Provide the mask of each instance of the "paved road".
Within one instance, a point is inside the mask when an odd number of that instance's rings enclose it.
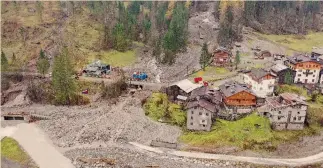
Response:
[[[221,160],[232,161],[236,161],[247,162],[255,164],[268,165],[272,166],[277,165],[295,166],[299,166],[323,162],[323,152],[322,152],[318,154],[302,158],[292,159],[267,158],[251,157],[236,156],[232,155],[210,154],[206,153],[190,152],[171,150],[163,150],[156,148],[151,147],[136,143],[137,142],[131,142],[129,143],[140,149],[145,150],[152,152],[159,153],[165,153],[169,155],[173,155],[176,156],[193,158],[208,159]]]
[[[18,141],[18,142],[30,156],[40,168],[74,168],[74,167],[70,160],[64,156],[54,148],[54,146],[49,139],[47,139],[44,133],[34,124],[21,123],[15,127],[9,127],[1,128],[1,136],[9,136],[13,138]]]

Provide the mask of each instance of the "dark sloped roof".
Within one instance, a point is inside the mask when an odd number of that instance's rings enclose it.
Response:
[[[222,96],[220,91],[212,89],[211,88],[207,86],[203,86],[203,87],[198,88],[192,91],[192,92],[189,99],[191,100],[194,99],[199,96],[201,97],[205,97],[209,99],[213,102],[215,103],[216,102],[221,102],[222,100]]]
[[[201,100],[189,102],[187,105],[187,109],[192,108],[198,106],[199,106],[207,110],[212,112],[216,112],[217,110],[215,109],[217,109],[215,104],[209,102],[203,99],[199,99]]]
[[[252,69],[251,70],[249,74],[251,76],[255,79],[257,79],[257,80],[269,74],[270,74],[270,72],[263,69],[254,69],[256,68]]]
[[[225,97],[229,97],[237,93],[244,91],[246,91],[254,95],[255,95],[248,87],[246,84],[242,84],[235,81],[229,81],[219,86],[220,91],[222,92]]]
[[[286,58],[293,64],[305,62],[312,61],[317,62],[317,60],[313,60],[309,57],[302,54],[299,54],[289,57]]]

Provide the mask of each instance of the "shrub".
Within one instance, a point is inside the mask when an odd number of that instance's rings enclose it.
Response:
[[[27,95],[31,101],[38,103],[52,103],[54,99],[54,92],[50,83],[48,82],[39,82],[31,81],[28,85],[27,91]]]
[[[72,96],[71,100],[70,104],[71,103],[70,105],[85,105],[90,103],[90,99],[89,98],[82,95],[76,94]]]
[[[180,108],[182,107],[176,104],[170,104],[168,108],[168,112],[169,111],[172,124],[180,126],[185,126],[186,122],[186,113]]]
[[[111,85],[105,86],[105,84],[103,83],[101,83],[101,96],[104,98],[115,98],[121,95],[124,90],[126,90],[127,86],[124,80],[125,79],[121,79],[117,80],[114,84],[113,82]]]
[[[175,125],[182,126],[184,126],[186,122],[186,113],[183,111],[181,106],[176,104],[170,103],[166,94],[162,93],[153,93],[151,97],[147,99],[146,103],[144,105],[145,114],[151,118],[155,120],[163,119]]]

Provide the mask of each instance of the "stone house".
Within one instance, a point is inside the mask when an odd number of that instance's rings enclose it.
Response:
[[[286,66],[282,64],[277,64],[275,65],[270,69],[272,73],[276,76],[276,83],[279,84],[286,84],[285,77],[286,75],[290,75],[293,81],[295,77],[295,71],[292,70]]]
[[[237,113],[250,113],[256,105],[257,103],[257,98],[255,93],[251,90],[249,88],[246,84],[242,84],[235,81],[229,81],[219,86],[219,88],[223,99],[223,103],[225,110],[230,112]]]
[[[222,47],[221,47],[217,49],[213,52],[212,57],[213,57],[212,60],[212,65],[217,66],[226,66],[230,64],[231,62],[231,57],[232,55],[230,51]]]
[[[301,55],[294,55],[296,56],[287,57],[287,60],[284,61],[284,64],[296,72],[295,74],[294,83],[313,84],[318,83],[319,81],[320,72],[321,68],[321,64],[318,59],[311,58],[307,56]]]
[[[207,86],[203,86],[194,90],[193,90],[189,98],[189,101],[186,106],[187,112],[187,128],[191,130],[206,131],[210,131],[212,124],[215,120],[215,118],[217,114],[221,108],[222,100],[221,93],[217,90],[212,89]]]
[[[213,122],[212,120],[216,115],[217,109],[215,105],[203,99],[199,99],[199,100],[188,102],[186,107],[187,111],[187,129],[191,130],[202,131],[210,131]]]
[[[259,97],[265,98],[265,97],[274,95],[273,94],[274,88],[276,80],[276,76],[275,76],[269,71],[267,71],[263,69],[252,69],[251,71],[243,74],[242,77],[243,82],[249,86],[253,92],[254,93]]]
[[[307,105],[305,101],[304,102],[304,98],[292,93],[283,93],[278,96],[266,98],[266,105],[262,106],[263,107],[258,108],[258,112],[260,115],[268,117],[271,123],[273,129],[278,130],[300,130],[304,128],[305,118],[306,120],[307,109]]]

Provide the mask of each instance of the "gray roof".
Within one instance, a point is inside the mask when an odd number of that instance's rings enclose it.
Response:
[[[179,81],[172,84],[169,86],[177,86],[181,89],[187,93],[189,93],[194,90],[204,85],[200,84],[195,84],[188,80],[189,79],[185,79],[180,81]]]
[[[309,57],[302,54],[299,54],[292,56],[286,58],[293,64],[304,62],[313,61],[318,62],[315,60],[313,60]]]
[[[312,52],[322,55],[323,55],[323,48],[315,48],[317,49],[313,49]]]
[[[207,101],[203,99],[199,99],[201,100],[189,102],[187,105],[187,109],[193,108],[194,107],[199,106],[207,110],[212,112],[216,112],[217,110],[216,105]]]
[[[263,77],[268,74],[270,74],[270,72],[263,69],[254,69],[256,68],[252,69],[251,70],[249,73],[249,75],[258,80],[259,79]]]
[[[271,68],[272,71],[276,73],[277,73],[288,68],[288,67],[282,64],[277,64],[272,67]]]
[[[254,95],[255,95],[248,87],[246,84],[242,84],[235,81],[229,81],[219,86],[220,91],[222,92],[225,97],[229,97],[240,92],[245,91],[246,91]]]
[[[193,99],[194,99],[199,96],[204,96],[209,99],[210,99],[214,102],[221,102],[222,100],[221,92],[219,91],[206,86],[202,86],[202,87],[196,89],[192,91],[191,95],[190,96],[191,101]]]

